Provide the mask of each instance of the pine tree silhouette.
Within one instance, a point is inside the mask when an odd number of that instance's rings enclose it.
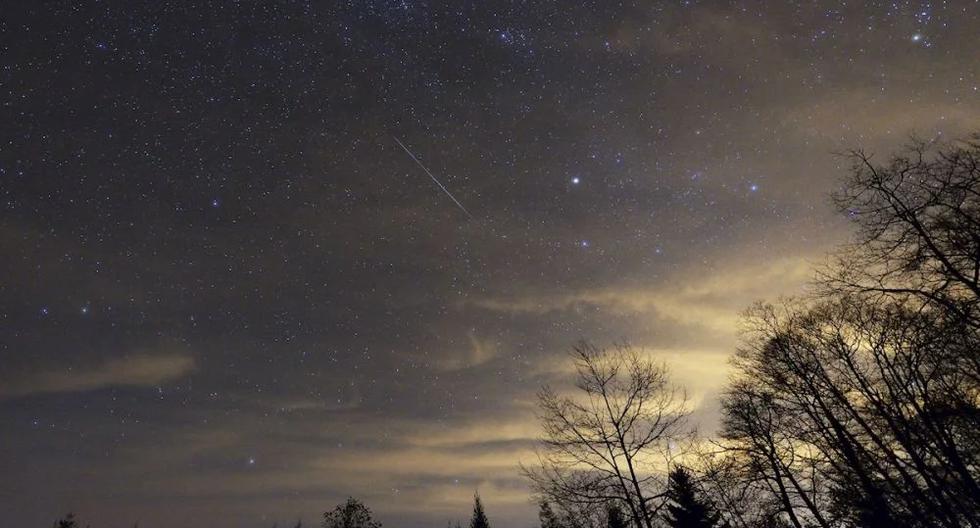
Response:
[[[69,513],[62,519],[55,522],[55,528],[78,528],[78,523],[73,513]]]
[[[479,494],[477,493],[474,497],[474,504],[473,515],[470,524],[470,528],[490,528],[489,522],[486,516]]]
[[[612,503],[607,506],[607,528],[628,528],[628,523],[621,510],[618,504]]]
[[[720,513],[716,512],[709,502],[699,497],[691,475],[686,469],[679,467],[670,471],[667,493],[669,502],[666,506],[667,510],[664,520],[670,528],[713,528],[719,525]]]

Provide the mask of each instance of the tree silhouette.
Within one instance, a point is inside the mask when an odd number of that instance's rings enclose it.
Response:
[[[363,503],[351,497],[343,504],[339,505],[332,511],[324,513],[323,528],[381,528],[382,524],[373,520],[371,516],[371,511]]]
[[[700,497],[691,473],[683,467],[677,467],[669,472],[667,495],[669,500],[666,506],[665,521],[671,528],[712,528],[718,525],[720,513],[716,512],[710,503]]]
[[[629,524],[624,516],[622,511],[618,504],[611,502],[607,507],[607,528],[628,528]]]
[[[548,501],[541,501],[539,504],[539,514],[540,528],[560,528],[560,522]]]
[[[962,320],[950,321],[941,314],[915,306],[875,303],[865,297],[845,297],[806,304],[762,305],[750,310],[742,345],[735,360],[738,381],[729,388],[725,403],[724,434],[746,458],[746,464],[757,469],[757,478],[770,482],[795,527],[816,524],[825,528],[843,524],[871,527],[900,525],[952,527],[980,524],[980,489],[977,484],[980,411],[977,400],[966,397],[978,388],[957,360],[980,349],[980,336],[967,330]]]
[[[657,457],[674,457],[671,445],[683,445],[690,432],[685,421],[689,413],[685,393],[670,382],[666,367],[645,357],[637,350],[625,345],[604,349],[583,341],[571,353],[576,369],[576,387],[580,391],[574,396],[561,395],[546,386],[539,394],[540,417],[544,431],[543,448],[537,467],[524,467],[523,471],[539,495],[567,510],[596,507],[602,517],[610,500],[624,506],[632,524],[638,528],[654,528],[657,510],[662,502],[662,481],[653,469]]]
[[[78,528],[79,525],[75,517],[74,513],[69,512],[64,518],[57,521],[54,526],[57,528]]]
[[[852,245],[844,246],[834,267],[824,273],[824,286],[834,293],[861,293],[873,298],[925,305],[966,322],[975,329],[980,327],[980,175],[980,132],[966,140],[947,144],[931,144],[917,140],[883,164],[875,164],[871,156],[862,151],[851,151],[852,171],[834,197],[836,207],[857,225],[858,239]]]
[[[542,498],[539,502],[539,520],[542,527],[547,526],[554,528],[607,528],[608,520],[608,512],[605,504],[595,503],[553,502]]]
[[[490,525],[484,510],[482,502],[479,494],[474,494],[474,501],[473,514],[470,523],[470,528],[490,528]]]
[[[799,528],[863,527],[952,528],[980,525],[980,319],[980,135],[968,141],[938,146],[918,142],[879,165],[862,152],[853,152],[854,167],[835,198],[838,208],[858,225],[857,240],[839,250],[835,263],[823,270],[814,293],[774,305],[758,304],[746,312],[732,379],[723,401],[723,435],[727,458],[710,477],[726,509],[743,497],[761,498],[761,517]],[[745,518],[741,513],[727,517],[735,522]]]

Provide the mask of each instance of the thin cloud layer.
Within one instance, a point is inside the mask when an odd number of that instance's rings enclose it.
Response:
[[[5,56],[12,104],[0,106],[0,125],[12,131],[0,152],[4,197],[0,234],[0,505],[12,525],[45,526],[55,514],[74,508],[91,526],[293,526],[298,516],[308,525],[348,495],[364,499],[388,527],[423,528],[467,517],[478,488],[494,525],[520,528],[538,524],[517,466],[540,430],[534,416],[535,392],[546,383],[562,391],[572,384],[567,348],[584,337],[601,345],[625,340],[670,364],[674,381],[688,389],[700,423],[714,423],[741,310],[753,301],[798,293],[810,278],[809,263],[847,236],[846,219],[835,216],[826,199],[847,167],[833,152],[861,146],[884,156],[912,132],[951,139],[976,124],[978,61],[963,46],[974,41],[980,13],[971,1],[917,6],[867,3],[573,2],[470,2],[448,11],[413,2],[240,3],[217,14],[185,2],[137,3],[109,0],[91,8],[14,1],[3,13],[16,45]],[[394,133],[474,217],[465,215],[390,137]],[[146,351],[107,358],[107,351]]]
[[[540,315],[550,312],[575,310],[587,306],[596,306],[616,314],[633,316],[647,314],[682,323],[699,326],[718,331],[732,331],[735,327],[739,310],[747,300],[757,299],[795,292],[812,276],[811,265],[803,258],[792,258],[732,269],[706,270],[696,276],[689,274],[673,278],[667,283],[632,288],[616,286],[557,294],[545,294],[511,298],[485,298],[471,301],[477,306],[494,311]]]
[[[154,387],[177,380],[192,372],[195,367],[195,360],[192,356],[181,354],[156,354],[154,355],[135,355],[112,359],[96,366],[61,370],[53,369],[23,374],[15,379],[10,379],[0,387],[0,398],[8,398],[50,393],[67,393],[91,391],[112,387]]]

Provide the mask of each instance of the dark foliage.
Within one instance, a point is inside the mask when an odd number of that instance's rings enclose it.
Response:
[[[349,498],[344,504],[339,505],[332,511],[324,513],[324,519],[322,523],[322,528],[381,528],[382,524],[372,519],[371,512],[365,505],[356,499]]]
[[[78,528],[79,525],[73,513],[67,513],[64,518],[59,520],[55,522],[54,526],[57,528]]]
[[[607,508],[607,528],[629,528],[629,523],[627,520],[618,504],[614,503],[610,503]]]
[[[541,501],[539,504],[539,514],[540,528],[560,528],[561,526],[559,519],[553,510],[549,502],[545,501]]]
[[[489,522],[484,510],[483,503],[478,493],[474,497],[474,504],[472,517],[470,523],[470,528],[490,528]]]
[[[713,507],[710,502],[700,496],[691,473],[682,467],[677,467],[670,472],[668,480],[667,496],[669,501],[666,505],[664,519],[668,526],[675,528],[713,528],[719,524],[720,515]]]

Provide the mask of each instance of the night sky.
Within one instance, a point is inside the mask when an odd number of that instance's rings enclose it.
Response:
[[[578,340],[629,341],[666,360],[692,395],[704,430],[710,434],[740,311],[754,300],[799,292],[824,253],[849,234],[826,200],[848,164],[833,153],[855,146],[887,156],[915,133],[927,139],[961,137],[980,125],[980,5],[973,1],[927,2],[460,2],[370,1],[326,2],[3,1],[0,14],[0,525],[43,527],[70,510],[95,527],[264,527],[303,520],[309,525],[350,494],[362,499],[389,528],[432,528],[468,518],[473,492],[479,489],[495,527],[527,528],[538,522],[518,462],[530,460],[535,437],[534,392],[569,378],[565,351]]]

